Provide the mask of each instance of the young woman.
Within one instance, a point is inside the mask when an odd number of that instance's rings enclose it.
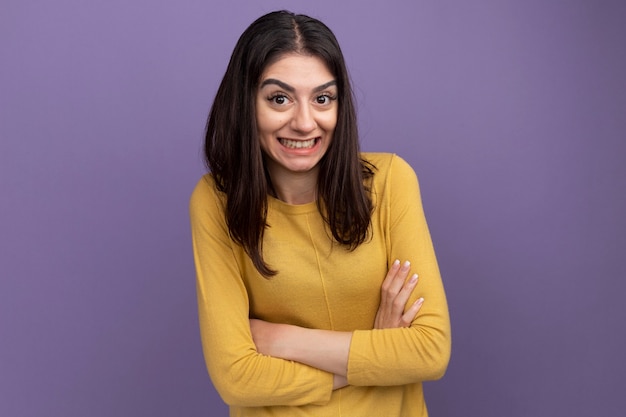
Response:
[[[282,11],[262,16],[243,33],[235,48],[212,107],[207,124],[205,154],[210,172],[199,181],[192,195],[190,207],[202,343],[209,374],[222,399],[230,405],[231,416],[427,416],[421,381],[440,378],[446,370],[451,349],[449,317],[444,291],[422,207],[417,180],[413,170],[397,155],[360,153],[352,93],[342,53],[332,32],[319,20]]]

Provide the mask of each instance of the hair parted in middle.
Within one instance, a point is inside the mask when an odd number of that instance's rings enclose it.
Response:
[[[266,68],[287,54],[301,54],[320,58],[335,78],[338,92],[338,110],[334,138],[320,163],[317,189],[318,195],[317,205],[335,241],[353,250],[367,239],[373,207],[366,182],[374,173],[375,167],[360,157],[357,124],[353,95],[343,55],[334,34],[325,24],[314,18],[285,11],[275,11],[260,17],[247,28],[238,40],[210,111],[207,123],[204,149],[205,161],[215,180],[218,189],[226,194],[226,222],[232,239],[243,247],[258,271],[267,278],[277,273],[265,263],[262,253],[263,234],[267,224],[268,194],[272,189],[269,175],[266,169],[257,131],[255,103],[261,76]]]

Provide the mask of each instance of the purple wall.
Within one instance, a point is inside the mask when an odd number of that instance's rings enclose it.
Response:
[[[269,10],[285,7],[317,16],[333,27],[344,49],[357,90],[364,149],[399,153],[413,165],[421,179],[424,200],[449,298],[453,328],[453,355],[446,378],[426,386],[432,416],[619,416],[626,407],[626,333],[624,329],[626,279],[626,7],[622,1],[408,1],[392,7],[379,2],[345,1],[70,1],[1,0],[0,21],[0,416],[224,416],[227,412],[206,376],[197,328],[194,279],[187,212],[188,196],[203,170],[199,153],[206,113],[237,37],[254,18]]]

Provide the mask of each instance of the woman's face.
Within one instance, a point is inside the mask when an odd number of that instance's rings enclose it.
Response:
[[[318,164],[330,145],[337,121],[337,88],[335,79],[322,60],[316,57],[289,53],[267,67],[261,77],[256,99],[256,119],[261,148],[267,157],[266,161],[268,169],[272,176],[311,172],[316,174]]]

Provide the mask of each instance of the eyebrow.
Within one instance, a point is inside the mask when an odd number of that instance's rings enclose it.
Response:
[[[291,93],[295,92],[295,88],[286,83],[279,80],[270,78],[265,80],[261,83],[260,88],[264,87],[271,84],[277,85],[283,89]],[[336,80],[331,80],[331,81],[316,87],[313,90],[313,92],[318,92],[323,90],[329,87],[337,84]]]

